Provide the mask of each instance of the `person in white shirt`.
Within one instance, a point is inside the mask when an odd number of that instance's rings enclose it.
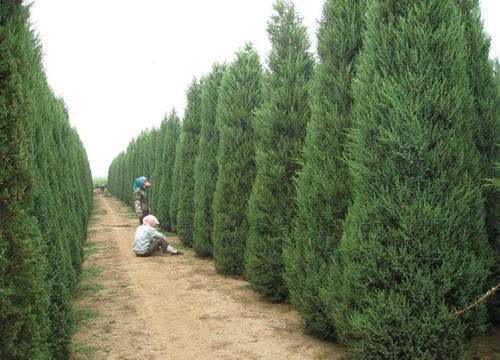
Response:
[[[133,250],[137,256],[150,256],[155,252],[160,249],[165,253],[168,253],[174,255],[181,255],[182,253],[171,246],[168,242],[163,234],[154,228],[159,224],[159,223],[156,217],[152,215],[148,215],[143,218],[143,224],[138,227],[135,234],[135,238],[133,246]]]

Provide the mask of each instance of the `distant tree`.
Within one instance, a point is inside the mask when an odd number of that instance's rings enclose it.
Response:
[[[148,132],[147,141],[147,150],[150,156],[146,158],[151,160],[148,165],[148,168],[145,173],[149,176],[152,186],[149,191],[150,192],[149,203],[152,213],[157,214],[157,208],[158,198],[160,194],[160,183],[159,174],[164,147],[165,143],[162,138],[164,134],[165,129],[159,128],[154,128]]]
[[[177,223],[178,205],[179,197],[180,179],[181,155],[181,145],[183,137],[185,136],[181,125],[178,139],[176,144],[175,153],[175,158],[173,171],[172,176],[172,191],[170,199],[169,209],[170,223],[170,227],[172,231],[177,231]]]
[[[172,193],[173,177],[172,178],[175,159],[175,150],[179,135],[180,129],[180,121],[174,109],[169,114],[167,121],[162,124],[162,127],[165,127],[164,134],[162,140],[164,143],[160,170],[158,175],[159,187],[159,191],[157,216],[161,224],[165,226],[167,229],[171,230],[170,217],[170,201]]]

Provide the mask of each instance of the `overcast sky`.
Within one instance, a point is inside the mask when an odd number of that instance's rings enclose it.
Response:
[[[71,124],[76,127],[85,146],[94,176],[106,176],[110,162],[141,130],[159,125],[167,111],[174,107],[182,114],[185,106],[185,92],[192,79],[208,72],[214,62],[231,62],[234,52],[250,40],[260,53],[263,62],[270,46],[266,32],[266,24],[272,12],[273,0],[141,0],[35,0],[32,9],[32,22],[41,39],[44,51],[44,62],[49,82],[58,96],[63,96],[69,109]],[[491,57],[500,57],[500,26],[498,20],[500,9],[500,0],[480,0],[485,27],[492,39]],[[314,45],[318,21],[321,16],[323,0],[296,0],[295,4],[309,30],[311,40]]]

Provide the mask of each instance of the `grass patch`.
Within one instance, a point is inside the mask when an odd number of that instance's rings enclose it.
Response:
[[[88,267],[83,269],[81,273],[79,278],[79,282],[75,291],[74,297],[78,299],[96,294],[104,288],[103,286],[95,281],[98,276],[102,273],[102,268],[96,265],[92,265]],[[85,258],[90,256],[99,252],[102,248],[93,242],[88,242],[84,248],[84,254]]]
[[[250,283],[246,283],[242,285],[241,284],[240,289],[244,290],[248,290],[255,291],[254,287],[252,287]]]
[[[170,242],[169,240],[169,242],[175,249],[180,250],[184,252],[189,250],[190,252],[192,249],[192,248],[185,245],[180,241],[176,242]]]
[[[94,264],[82,269],[79,277],[79,281],[74,293],[73,300],[76,301],[85,299],[85,298],[94,296],[105,287],[96,281],[102,273],[104,269]],[[96,310],[88,307],[82,307],[81,302],[79,307],[77,304],[74,308],[75,327],[73,331],[75,335],[81,328],[96,320],[100,315]],[[95,359],[98,349],[83,342],[73,338],[70,348],[71,354],[71,358],[78,359]],[[86,240],[83,250],[85,261],[89,257],[100,252],[103,248],[98,242]],[[97,233],[112,231],[112,229],[104,228],[92,228],[87,231],[87,236],[95,235]],[[100,217],[108,212],[97,208],[92,215],[90,225]]]
[[[75,311],[75,320],[76,328],[79,329],[82,327],[86,326],[88,324],[93,320],[98,318],[99,316],[98,312],[92,309],[88,308],[83,308]]]
[[[101,284],[90,282],[86,282],[84,283],[80,283],[75,292],[75,298],[79,298],[78,299],[89,296],[94,295],[104,289],[104,288]]]
[[[326,351],[321,351],[323,352],[317,353],[314,355],[314,359],[316,360],[326,360],[331,359],[332,355],[330,352]]]
[[[96,277],[102,273],[102,268],[96,265],[91,265],[91,266],[83,270],[80,276],[80,281],[83,282]]]
[[[99,252],[102,250],[102,246],[101,248],[97,243],[93,242],[87,242],[84,247],[84,256],[85,260],[86,258]]]
[[[77,359],[88,359],[90,360],[95,359],[95,354],[98,350],[94,347],[79,343],[80,342],[73,342],[71,346],[71,352],[75,357]]]

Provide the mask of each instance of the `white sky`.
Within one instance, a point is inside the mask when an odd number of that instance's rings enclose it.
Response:
[[[272,12],[273,0],[95,0],[35,0],[32,9],[32,21],[40,37],[44,50],[44,62],[49,82],[57,95],[64,97],[69,110],[71,124],[76,127],[85,146],[91,165],[93,176],[100,177],[106,176],[110,162],[141,130],[159,125],[166,113],[174,106],[182,115],[185,105],[185,91],[192,79],[208,72],[214,62],[231,62],[235,51],[247,41],[251,41],[259,52],[263,61],[270,47],[266,31],[266,24]],[[498,22],[500,0],[480,0],[485,27],[492,38],[491,57],[500,57],[500,26]],[[295,0],[296,6],[309,30],[312,44],[316,43],[317,22],[321,16],[323,0]]]

